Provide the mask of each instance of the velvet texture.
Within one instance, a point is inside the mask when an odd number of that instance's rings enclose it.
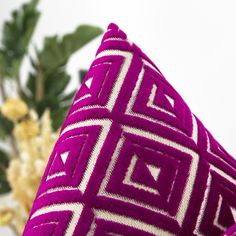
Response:
[[[164,77],[160,71],[146,55],[133,43],[128,40],[126,34],[114,24],[110,24],[82,86],[78,91],[61,131],[60,136],[51,155],[24,232],[24,236],[94,235],[98,236],[115,235],[139,236],[162,235],[235,235],[235,230],[236,204],[236,162],[212,136],[199,120],[192,112],[180,96]]]

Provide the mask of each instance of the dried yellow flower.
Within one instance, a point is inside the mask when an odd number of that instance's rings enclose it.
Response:
[[[33,138],[37,136],[39,132],[39,126],[38,122],[33,120],[29,118],[29,119],[24,120],[16,124],[14,128],[13,133],[16,139],[21,140],[28,140]]]
[[[19,99],[8,99],[2,106],[1,111],[4,116],[10,120],[14,122],[23,117],[28,113],[28,108],[25,102]]]
[[[10,206],[14,212],[12,223],[21,236],[26,222],[39,185],[49,157],[57,139],[57,135],[53,131],[51,124],[50,111],[46,110],[40,119],[38,119],[37,114],[33,111],[29,111],[28,116],[29,118],[25,119],[15,124],[14,134],[19,152],[19,158],[12,159],[7,170],[7,177],[12,189],[11,197],[16,204],[15,206]]]
[[[2,209],[4,210],[0,210],[0,226],[2,226],[10,224],[10,222],[11,222],[13,218],[13,214],[12,210],[8,209]]]

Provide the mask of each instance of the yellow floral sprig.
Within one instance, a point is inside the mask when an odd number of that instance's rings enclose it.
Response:
[[[15,228],[18,234],[21,235],[32,205],[34,199],[49,156],[55,143],[58,135],[54,133],[51,124],[50,115],[50,111],[46,110],[41,118],[39,119],[36,112],[29,109],[23,101],[16,99],[6,100],[1,109],[1,112],[5,117],[14,122],[13,136],[18,150],[18,157],[11,160],[7,172],[7,177],[11,187],[12,188],[11,197],[16,203],[15,207],[3,209],[0,213],[1,218],[0,223],[9,225],[11,228]]]
[[[26,115],[28,112],[28,107],[25,102],[19,99],[13,98],[9,99],[8,98],[2,106],[1,109],[2,114],[8,119],[14,122],[15,122]]]
[[[13,218],[13,213],[12,209],[4,209],[0,210],[0,226],[4,226],[10,224]]]

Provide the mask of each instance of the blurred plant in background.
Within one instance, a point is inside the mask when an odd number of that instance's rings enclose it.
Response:
[[[81,48],[93,39],[102,33],[101,28],[88,25],[82,25],[76,28],[74,32],[61,36],[45,37],[42,49],[34,46],[34,53],[30,54],[28,50],[32,36],[36,28],[37,23],[40,17],[40,13],[37,9],[38,0],[31,0],[29,3],[25,4],[19,9],[13,12],[10,20],[4,24],[2,37],[0,45],[0,97],[2,101],[0,108],[0,145],[0,178],[0,195],[8,193],[9,198],[12,198],[14,203],[9,206],[0,206],[0,225],[7,225],[12,228],[16,235],[21,235],[24,226],[49,156],[55,143],[60,126],[64,120],[75,91],[64,93],[67,86],[71,80],[70,76],[66,71],[65,67],[72,54]],[[20,76],[20,71],[22,63],[26,56],[30,59],[32,69],[28,75],[26,84],[22,85],[22,80]],[[15,91],[8,91],[6,86],[10,83],[14,85]]]

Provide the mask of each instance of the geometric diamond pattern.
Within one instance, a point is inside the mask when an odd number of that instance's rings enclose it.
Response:
[[[163,235],[223,235],[236,235],[236,226],[232,226],[236,220],[236,162],[213,137],[196,116],[191,111],[182,98],[168,82],[157,67],[153,63],[135,44],[129,41],[125,33],[114,24],[110,24],[102,40],[101,45],[81,87],[76,94],[68,115],[62,127],[61,133],[50,158],[42,180],[24,232],[23,236],[41,235],[45,236],[54,235],[58,236],[85,235],[107,236],[111,235],[140,236]]]

